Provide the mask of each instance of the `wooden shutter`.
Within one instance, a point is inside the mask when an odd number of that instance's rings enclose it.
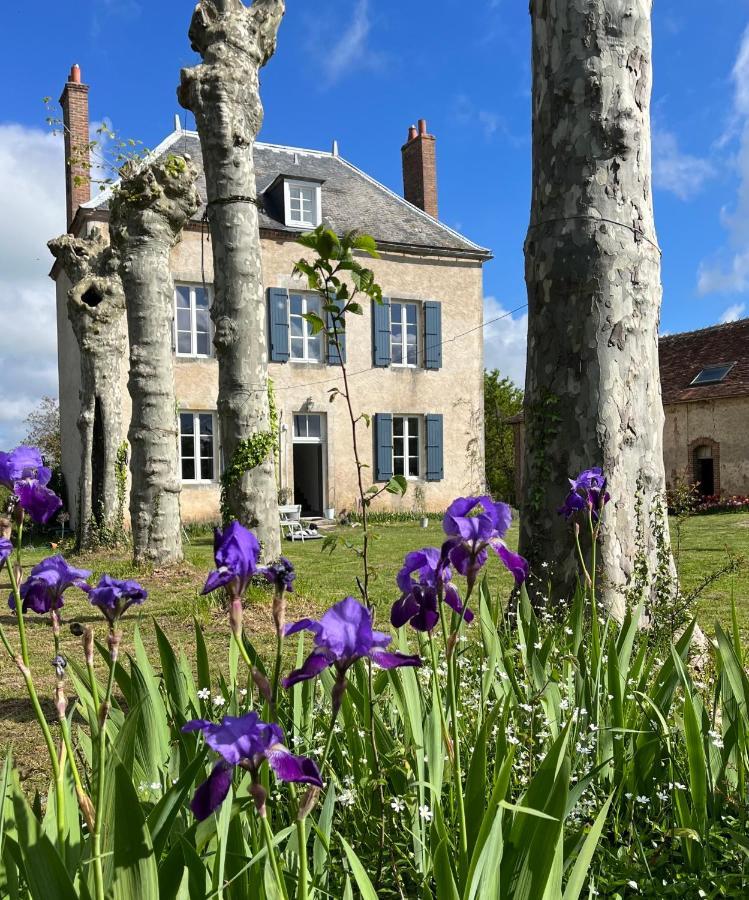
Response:
[[[379,482],[389,481],[393,475],[393,418],[391,413],[376,413],[374,419],[375,457],[375,480]]]
[[[388,298],[383,298],[381,303],[373,302],[372,320],[373,324],[373,363],[375,367],[388,367],[391,362],[390,339],[390,302]]]
[[[268,293],[270,355],[270,362],[287,362],[289,358],[289,297],[288,290],[284,288],[269,288]]]
[[[424,305],[425,338],[424,343],[424,368],[429,369],[440,369],[442,365],[442,338],[441,303],[436,301],[426,301]]]
[[[328,339],[327,358],[328,365],[340,365],[346,362],[346,330],[345,315],[343,315],[343,325],[340,320],[338,325],[339,329],[343,327],[344,330],[339,330],[337,335],[341,351],[340,357],[332,337]],[[331,333],[333,327],[332,314],[328,312],[326,314],[326,326]],[[336,304],[340,311],[345,304],[344,301],[335,300]]]
[[[438,481],[444,478],[443,463],[443,416],[439,414],[430,414],[425,417],[426,421],[426,440],[427,462],[426,481]]]

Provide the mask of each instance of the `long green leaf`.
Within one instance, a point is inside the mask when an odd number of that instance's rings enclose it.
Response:
[[[362,900],[379,900],[378,896],[367,873],[355,852],[348,843],[343,836],[339,835],[339,839],[344,850],[355,881],[362,896]]]
[[[565,888],[563,900],[577,900],[585,884],[589,867],[599,841],[613,797],[613,793],[606,800],[598,814],[590,830],[578,855]]]

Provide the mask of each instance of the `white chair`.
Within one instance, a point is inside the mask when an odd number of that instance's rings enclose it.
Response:
[[[292,540],[301,539],[303,543],[305,536],[305,530],[300,520],[301,514],[301,503],[294,505],[289,505],[279,506],[280,524],[281,532],[283,536],[289,536]]]

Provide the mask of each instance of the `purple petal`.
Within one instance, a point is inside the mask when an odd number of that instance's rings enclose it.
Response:
[[[500,558],[515,579],[517,585],[524,582],[528,576],[529,566],[527,560],[518,554],[512,551],[500,541],[495,541],[492,545]]]
[[[205,595],[214,591],[230,583],[235,577],[234,573],[227,569],[223,568],[211,572],[208,576],[201,593]]]
[[[406,624],[409,620],[419,612],[420,608],[419,604],[411,593],[402,597],[394,603],[391,612],[390,620],[393,627],[399,628]]]
[[[285,747],[277,746],[265,753],[269,764],[278,778],[283,781],[304,783],[322,787],[323,785],[318,767],[312,760],[304,756],[294,756]]]
[[[283,679],[282,684],[284,688],[288,688],[299,682],[313,678],[333,663],[329,655],[321,651],[313,651],[307,658],[301,668],[293,671]]]
[[[320,630],[320,624],[314,620],[306,618],[288,625],[284,628],[284,635],[287,636],[305,630],[309,630],[317,634]]]
[[[390,669],[403,666],[407,666],[418,667],[422,665],[422,661],[418,655],[408,655],[397,652],[390,652],[379,650],[374,650],[368,654],[374,663],[385,669]]]
[[[202,730],[207,726],[212,724],[210,720],[202,719],[190,720],[183,726],[181,730],[186,733],[198,730]]]
[[[454,500],[447,509],[443,521],[443,528],[446,534],[451,535],[459,535],[457,520],[467,517],[479,502],[479,498],[467,497],[461,497]]]
[[[413,628],[419,631],[426,632],[431,632],[437,624],[439,620],[439,615],[437,610],[426,606],[422,606],[415,615],[411,618],[410,623]]]
[[[468,607],[464,607],[458,592],[454,585],[448,585],[444,593],[444,600],[447,605],[457,613],[462,615],[463,619],[468,623],[473,622],[474,614]]]
[[[198,820],[202,821],[212,814],[223,802],[230,790],[232,781],[232,768],[220,761],[214,768],[208,778],[197,790],[191,803],[191,810]]]
[[[62,500],[52,491],[36,480],[23,480],[15,483],[14,490],[20,505],[34,521],[40,524],[47,524],[62,507]]]
[[[13,546],[9,539],[5,538],[0,538],[0,565],[4,564],[6,560],[10,557],[13,551]]]

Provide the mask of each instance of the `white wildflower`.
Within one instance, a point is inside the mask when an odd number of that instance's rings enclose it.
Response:
[[[425,804],[419,807],[418,811],[420,816],[423,820],[428,822],[432,820],[433,814],[429,806]]]

